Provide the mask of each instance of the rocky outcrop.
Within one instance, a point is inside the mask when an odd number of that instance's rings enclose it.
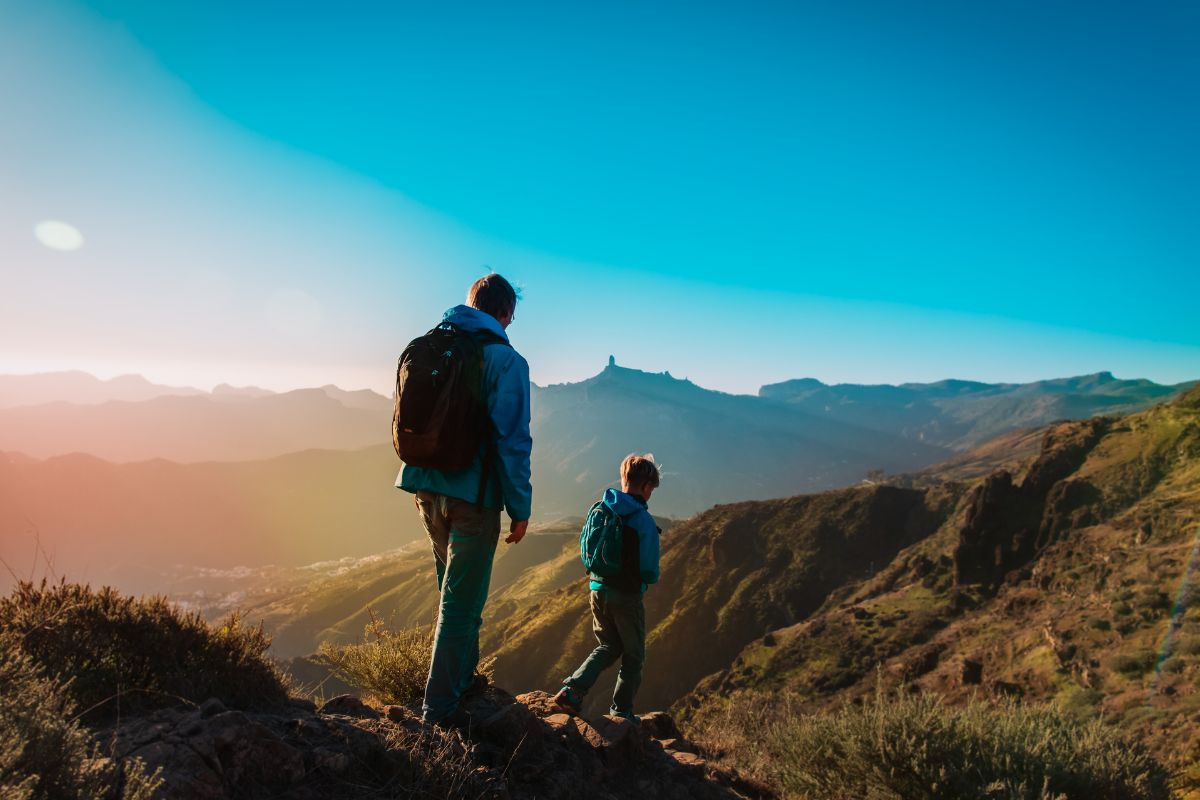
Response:
[[[954,554],[956,584],[979,584],[994,592],[1009,573],[1027,564],[1065,530],[1088,523],[1086,506],[1095,500],[1097,492],[1086,481],[1070,479],[1111,425],[1111,419],[1096,418],[1052,427],[1044,435],[1041,451],[1018,484],[1007,470],[996,471],[985,478],[975,487],[967,500],[967,511]]]
[[[321,798],[432,796],[486,798],[573,798],[603,800],[640,797],[720,799],[769,796],[766,791],[707,761],[681,735],[669,715],[648,714],[640,725],[610,715],[589,719],[560,713],[546,693],[536,692],[515,697],[493,687],[466,704],[469,719],[460,728],[445,730],[424,724],[415,710],[400,705],[375,709],[348,695],[332,699],[318,710],[310,701],[296,701],[285,711],[258,713],[230,710],[214,699],[196,708],[167,709],[127,720],[96,735],[114,762],[140,757],[151,771],[161,768],[164,780],[155,797],[194,800],[225,800],[229,798]]]

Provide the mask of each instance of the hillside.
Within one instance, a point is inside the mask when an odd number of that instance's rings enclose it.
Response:
[[[431,555],[426,542],[417,542],[396,551],[354,559],[348,558],[289,568],[240,569],[217,574],[210,570],[177,572],[171,600],[215,620],[238,608],[254,621],[261,621],[273,638],[272,653],[282,659],[314,653],[321,642],[346,643],[360,638],[373,613],[393,628],[431,624],[436,618],[438,598]],[[577,520],[531,526],[529,534],[518,545],[499,543],[491,581],[491,598],[485,611],[486,621],[507,618],[517,606],[577,580],[582,573],[577,556]]]
[[[957,702],[977,693],[1053,701],[1083,718],[1098,716],[1136,736],[1178,766],[1196,759],[1189,746],[1200,701],[1200,617],[1196,616],[1193,577],[1200,526],[1200,388],[1172,403],[1130,416],[1058,424],[1046,430],[1039,455],[1019,469],[997,471],[973,483],[937,532],[907,547],[867,579],[850,582],[827,599],[816,613],[751,642],[729,667],[707,678],[676,706],[697,725],[713,724],[738,692],[784,694],[810,709],[829,708],[871,689],[878,664],[887,682],[938,692]]]

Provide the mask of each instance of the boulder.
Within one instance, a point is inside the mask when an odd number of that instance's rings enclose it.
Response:
[[[676,752],[698,754],[697,748],[693,744],[686,740],[679,738],[670,738],[661,740],[662,748]]]
[[[553,696],[539,690],[526,693],[515,696],[516,701],[524,705],[538,717],[545,717],[562,712],[553,701]]]
[[[334,697],[326,701],[320,708],[321,714],[337,714],[357,718],[370,719],[379,718],[379,712],[364,703],[357,697],[347,694],[343,694]]]
[[[535,729],[538,719],[528,707],[520,703],[514,703],[498,710],[480,723],[480,734],[488,741],[511,748],[515,748],[525,741]]]
[[[707,761],[699,756],[693,753],[682,751],[668,751],[674,762],[686,772],[696,776],[703,776],[705,770],[707,766]]]
[[[656,739],[676,739],[680,737],[680,733],[672,717],[664,712],[660,711],[654,711],[641,716],[641,728],[649,736]]]

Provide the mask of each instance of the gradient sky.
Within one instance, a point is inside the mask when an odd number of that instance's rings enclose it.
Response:
[[[107,377],[123,371],[207,387],[222,380],[280,388],[327,383],[390,391],[395,356],[490,266],[525,287],[511,335],[539,384],[576,380],[597,372],[611,352],[622,364],[689,377],[704,386],[742,392],[788,377],[871,383],[960,378],[1019,381],[1100,371],[1171,382],[1200,377],[1200,103],[1200,7],[1194,3],[868,3],[348,4],[324,9],[295,3],[0,1],[0,373],[79,367]],[[47,219],[68,222],[84,235],[81,248],[61,252],[39,243],[33,228]]]

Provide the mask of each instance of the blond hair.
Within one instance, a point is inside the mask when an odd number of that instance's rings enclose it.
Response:
[[[661,477],[659,468],[652,459],[652,454],[641,455],[637,454],[629,454],[621,463],[620,472],[621,480],[624,488],[633,488],[640,487],[647,483],[651,484],[655,487],[659,486]]]

